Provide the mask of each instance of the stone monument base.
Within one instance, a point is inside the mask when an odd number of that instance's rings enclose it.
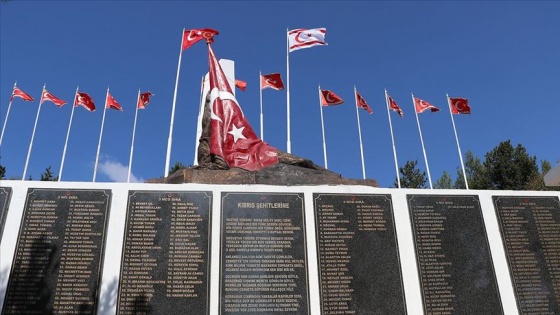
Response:
[[[187,183],[210,184],[228,184],[233,183],[245,185],[251,184],[296,186],[307,185],[357,185],[374,187],[378,187],[377,181],[372,179],[350,179],[344,178],[339,174],[325,170],[318,170],[285,164],[277,164],[273,166],[265,168],[257,172],[248,171],[238,168],[232,168],[228,170],[205,170],[192,167],[179,170],[165,178],[153,179],[149,179],[146,183],[163,183],[174,184]]]

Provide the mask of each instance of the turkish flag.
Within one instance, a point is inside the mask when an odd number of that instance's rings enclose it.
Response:
[[[140,93],[137,106],[138,109],[145,109],[148,104],[150,101],[150,96],[155,95],[150,92],[148,91],[149,92]]]
[[[46,90],[44,90],[42,94],[40,102],[41,104],[45,101],[50,101],[54,103],[55,105],[60,107],[65,104],[67,103],[67,102],[56,97]]]
[[[402,119],[403,115],[403,112],[401,108],[398,105],[394,99],[393,99],[388,95],[387,95],[389,106],[390,109],[398,113],[398,114]]]
[[[123,111],[123,110],[120,104],[116,101],[112,95],[108,92],[107,95],[106,104],[106,108],[109,108],[118,110]]]
[[[245,81],[239,80],[235,80],[235,84],[237,88],[241,89],[242,91],[246,91],[247,83]]]
[[[93,99],[86,93],[81,92],[77,92],[76,97],[74,102],[74,106],[77,107],[78,105],[82,105],[85,109],[92,112],[96,110]]]
[[[357,107],[366,110],[370,114],[374,113],[373,112],[369,105],[367,103],[360,94],[356,91],[356,93]]]
[[[440,109],[436,107],[427,102],[427,101],[414,97],[415,109],[417,113],[421,113],[429,109],[432,112],[438,112],[439,110]]]
[[[465,98],[449,98],[449,99],[451,106],[451,110],[452,114],[471,114],[471,110],[469,105],[468,104],[468,100]]]
[[[321,90],[321,104],[324,106],[331,106],[343,104],[345,102],[340,97],[333,92],[329,90]]]
[[[280,73],[271,73],[273,74],[261,75],[261,89],[270,88],[277,90],[284,90],[284,85],[282,81]]]
[[[34,101],[33,97],[32,97],[28,94],[24,92],[20,89],[18,87],[14,86],[11,98],[10,97],[10,102],[12,101],[14,97],[17,97],[22,99],[25,101]]]
[[[257,171],[265,167],[273,165],[278,163],[278,156],[277,149],[269,145],[265,142],[259,139],[246,119],[243,112],[236,99],[225,75],[212,50],[211,45],[208,45],[209,57],[209,71],[210,99],[209,104],[211,112],[211,128],[210,153],[218,155],[223,157],[230,167],[236,167],[251,171]]]
[[[182,48],[182,52],[197,42],[205,38],[209,43],[213,43],[213,37],[220,33],[214,29],[206,28],[203,29],[184,30],[183,37]]]

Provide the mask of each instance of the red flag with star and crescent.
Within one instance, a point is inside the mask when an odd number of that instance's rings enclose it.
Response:
[[[107,95],[106,104],[106,108],[117,109],[115,110],[123,111],[123,110],[120,104],[116,101],[112,95],[108,92]]]
[[[398,114],[402,119],[403,115],[403,112],[401,108],[399,106],[394,99],[387,94],[388,104],[389,102],[389,108],[394,111],[398,113]]]
[[[16,97],[23,99],[25,101],[34,101],[33,97],[26,93],[20,89],[18,87],[14,86],[12,94],[10,100],[10,102]]]
[[[211,117],[211,128],[210,153],[218,155],[223,157],[230,167],[236,167],[251,171],[256,171],[261,169],[278,163],[278,154],[277,149],[258,138],[246,118],[234,95],[226,77],[214,54],[211,45],[208,45],[209,57],[209,72]]]
[[[277,90],[284,90],[284,86],[280,73],[271,73],[273,74],[261,75],[261,89],[270,88]]]
[[[86,93],[81,92],[77,92],[76,97],[74,102],[74,106],[77,107],[78,105],[82,105],[85,109],[92,112],[96,110],[93,99]]]
[[[41,104],[45,101],[50,101],[56,105],[56,106],[60,107],[67,103],[67,102],[63,100],[58,98],[46,90],[44,90],[42,94],[40,102]]]
[[[150,96],[155,95],[149,91],[146,92],[142,93],[139,94],[139,95],[137,107],[139,109],[145,109],[148,104],[149,104],[150,100]]]
[[[182,47],[182,52],[197,42],[205,38],[208,42],[213,43],[213,37],[220,33],[216,30],[208,28],[203,29],[184,30],[183,36]]]
[[[438,112],[439,110],[440,109],[432,105],[428,102],[424,100],[414,97],[414,99],[415,109],[417,113],[421,113],[429,109],[432,112]]]
[[[343,99],[333,92],[329,90],[321,90],[321,102],[322,106],[330,106],[339,105],[344,103]]]
[[[452,114],[471,114],[471,110],[469,105],[468,104],[468,100],[465,98],[449,98],[451,109]]]
[[[356,91],[356,93],[357,107],[365,110],[370,114],[374,113],[373,112],[371,108],[367,103],[363,97]]]

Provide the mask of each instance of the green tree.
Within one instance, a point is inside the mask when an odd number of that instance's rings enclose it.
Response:
[[[185,166],[180,162],[175,162],[174,166],[171,169],[168,174],[169,175],[170,175],[181,169],[186,168],[186,166]]]
[[[486,159],[484,163],[488,176],[491,182],[491,189],[506,190],[521,190],[528,189],[529,184],[539,172],[535,156],[529,156],[525,147],[519,144],[514,148],[509,140],[500,143],[497,147],[496,147],[485,155]]]
[[[48,166],[45,171],[45,172],[41,174],[41,181],[58,181],[58,176],[56,177],[55,178],[51,170],[51,166]]]
[[[560,190],[560,187],[550,187],[545,185],[544,181],[544,177],[546,173],[552,169],[552,165],[546,160],[541,160],[541,171],[530,180],[527,184],[526,189],[529,190],[552,191],[556,190]]]
[[[487,173],[486,168],[479,158],[474,155],[472,151],[468,150],[465,154],[465,171],[466,175],[469,185],[469,189],[491,189],[491,182],[489,178]],[[464,177],[460,166],[457,170],[457,177],[455,182],[454,187],[458,189],[462,189],[466,188],[464,181]]]
[[[450,175],[447,171],[443,171],[443,173],[441,177],[435,182],[434,187],[436,189],[451,189],[453,188],[452,179]]]
[[[416,168],[418,161],[416,160],[414,161],[407,161],[403,167],[399,167],[401,187],[404,188],[426,188],[427,177],[425,172],[420,172],[420,170]],[[397,179],[395,178],[394,187],[398,187]]]
[[[4,166],[0,165],[0,179],[5,179],[5,176],[6,170]]]

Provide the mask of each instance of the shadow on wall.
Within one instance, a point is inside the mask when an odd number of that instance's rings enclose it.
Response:
[[[110,282],[103,294],[100,296],[99,300],[98,315],[114,314],[113,310],[114,310],[116,304],[117,298],[118,282],[115,276]]]
[[[17,312],[44,313],[52,313],[53,302],[51,298],[52,294],[52,286],[49,285],[49,275],[57,274],[59,265],[54,258],[58,253],[57,247],[55,246],[43,236],[34,240],[30,248],[29,255],[24,259],[16,259],[12,274],[6,287],[2,288],[6,293],[3,307],[6,311],[9,308]],[[8,276],[9,270],[2,271],[2,277]]]
[[[6,292],[8,276],[9,276],[9,268],[4,268],[6,269],[0,270],[0,297],[4,297]],[[3,301],[0,301],[0,305],[4,305],[3,304]],[[0,312],[1,310],[1,306],[0,307]]]

